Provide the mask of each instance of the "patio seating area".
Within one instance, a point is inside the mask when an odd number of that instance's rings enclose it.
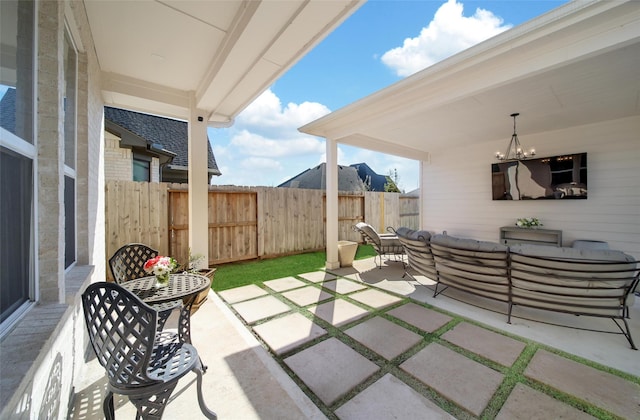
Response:
[[[531,418],[542,411],[545,417],[590,418],[587,411],[596,417],[638,418],[640,414],[640,366],[638,352],[631,350],[623,336],[589,331],[580,328],[617,331],[611,321],[516,307],[508,325],[504,305],[450,289],[432,299],[434,282],[424,277],[402,278],[404,270],[400,262],[384,261],[380,270],[372,258],[326,273],[321,271],[224,291],[218,295],[213,292],[192,319],[192,342],[209,368],[202,383],[206,404],[222,418],[264,419],[421,417],[438,418],[513,418],[517,415]],[[86,363],[85,385],[77,390],[72,419],[101,418],[101,402],[106,388],[103,371],[94,359]],[[195,378],[181,380],[165,412],[165,418],[191,418],[198,412]],[[116,399],[116,418],[134,417],[134,407],[124,399]],[[640,305],[637,301],[630,312],[631,331],[640,337]]]

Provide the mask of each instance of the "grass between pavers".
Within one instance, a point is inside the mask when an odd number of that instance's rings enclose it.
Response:
[[[311,252],[306,253],[268,259],[232,263],[221,265],[217,267],[212,287],[214,291],[220,291],[251,284],[259,284],[266,281],[324,269],[326,261],[326,252]],[[356,254],[355,260],[373,257],[376,253],[371,245],[365,245],[359,244]]]
[[[373,309],[349,297],[349,294],[342,295],[330,290],[325,290],[336,298],[340,298],[369,310],[368,315],[337,328],[283,297],[281,293],[272,290],[263,284],[259,279],[253,283],[265,289],[273,296],[290,306],[292,310],[312,320],[327,331],[327,335],[312,340],[284,354],[278,355],[274,354],[259,336],[255,336],[290,377],[329,419],[336,419],[335,410],[347,402],[387,373],[392,374],[450,414],[459,419],[471,419],[476,417],[402,370],[399,365],[431,343],[441,344],[462,355],[505,375],[502,382],[479,418],[485,420],[494,419],[506,401],[516,384],[521,383],[539,391],[599,419],[619,419],[615,415],[584,401],[526,377],[524,371],[538,350],[545,350],[566,358],[635,383],[640,384],[640,378],[596,363],[499,330],[430,305],[371,285],[369,287],[400,297],[401,301],[380,309]],[[329,338],[335,337],[380,367],[377,372],[329,406],[323,403],[291,369],[284,363],[284,359]],[[444,340],[441,336],[462,322],[469,323],[525,343],[526,346],[511,367],[506,367]],[[385,359],[347,335],[344,331],[376,316],[380,316],[424,337],[422,341],[392,360]],[[427,333],[386,313],[411,301],[426,308],[451,316],[452,320],[434,332]],[[258,325],[287,314],[282,314],[251,324]],[[321,286],[298,276],[297,278],[310,285]],[[293,275],[290,270],[275,279]],[[296,274],[301,274],[309,271],[302,271]]]

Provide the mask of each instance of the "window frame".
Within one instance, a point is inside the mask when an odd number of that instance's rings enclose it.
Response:
[[[31,141],[25,140],[0,126],[0,146],[31,160],[32,175],[31,184],[31,192],[32,196],[30,214],[29,252],[28,283],[28,299],[11,313],[7,317],[0,325],[0,338],[4,337],[14,326],[35,304],[39,299],[40,292],[37,280],[39,276],[39,261],[37,257],[36,246],[39,237],[38,224],[38,184],[37,179],[38,169],[38,131],[37,110],[38,64],[38,40],[39,32],[37,22],[39,10],[38,2],[33,2],[31,29],[32,42],[31,49],[31,118],[30,122],[32,135]]]
[[[71,30],[68,23],[65,18],[64,36],[63,41],[64,79],[63,106],[64,118],[64,135],[63,139],[65,155],[63,160],[64,168],[63,181],[65,192],[64,196],[65,222],[65,240],[64,259],[65,273],[71,270],[77,263],[78,258],[77,245],[78,226],[77,219],[77,149],[78,115],[77,109],[78,95],[78,49]],[[74,96],[72,100],[68,100],[67,93],[69,89],[68,70],[67,64],[69,52],[73,52],[74,57],[72,73],[73,81],[72,92]],[[72,210],[72,219],[67,217],[68,207],[66,192],[67,178],[71,179],[73,183]],[[73,253],[72,260],[67,266],[67,261],[69,257],[67,254],[67,230],[69,222],[72,222],[73,248]],[[68,110],[67,104],[71,104],[72,111],[71,115],[73,119],[71,123],[73,130],[71,139],[67,138],[68,120],[67,122]],[[72,156],[70,161],[67,158],[69,139],[71,143],[71,149]],[[69,166],[70,162],[74,166]]]

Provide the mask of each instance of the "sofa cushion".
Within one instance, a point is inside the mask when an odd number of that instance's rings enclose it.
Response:
[[[496,293],[501,294],[500,300],[507,300],[509,288],[508,263],[508,248],[502,244],[443,235],[433,235],[430,242],[438,274],[438,282],[465,290],[471,290],[475,289],[477,294],[495,298]]]
[[[401,227],[396,230],[397,238],[403,245],[408,261],[409,266],[416,270],[420,274],[430,278],[435,278],[436,273],[435,268],[435,264],[431,250],[429,240],[431,235],[428,231],[420,230],[415,230],[405,227]]]
[[[464,238],[458,238],[453,236],[437,234],[431,237],[431,243],[454,248],[472,251],[491,252],[508,252],[508,247],[497,242],[481,241]]]
[[[601,315],[620,316],[623,306],[629,303],[628,293],[637,273],[637,264],[632,257],[620,251],[589,249],[581,249],[534,245],[517,245],[511,247],[511,275],[513,299],[514,304],[525,304],[543,308]]]
[[[400,237],[414,241],[420,241],[426,243],[430,240],[431,236],[430,232],[423,230],[415,230],[405,227],[399,227],[396,231],[396,236]]]

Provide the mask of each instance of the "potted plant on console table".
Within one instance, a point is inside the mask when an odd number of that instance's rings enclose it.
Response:
[[[518,227],[523,228],[537,228],[544,225],[540,222],[540,220],[534,217],[526,217],[528,218],[523,218],[517,219],[516,223],[514,224]]]

